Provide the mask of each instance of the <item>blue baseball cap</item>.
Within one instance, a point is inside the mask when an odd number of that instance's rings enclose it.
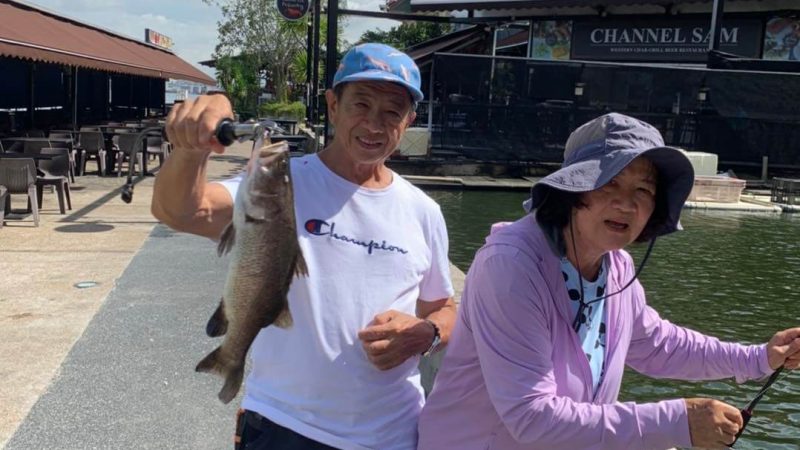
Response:
[[[538,181],[532,188],[530,197],[523,205],[529,211],[536,209],[544,202],[549,188],[578,194],[601,188],[615,177],[637,157],[644,156],[652,162],[658,171],[660,189],[664,189],[666,196],[662,222],[650,225],[657,237],[682,229],[679,220],[682,208],[692,189],[694,181],[693,166],[683,151],[673,147],[666,146],[659,131],[651,125],[635,118],[616,113],[610,113],[589,121],[572,132],[566,143],[562,168]]]
[[[421,79],[419,69],[413,60],[405,53],[385,44],[367,43],[353,47],[345,54],[338,68],[333,81],[333,88],[342,83],[357,81],[386,81],[399,84],[407,89],[415,102],[421,101],[424,97],[420,89]]]

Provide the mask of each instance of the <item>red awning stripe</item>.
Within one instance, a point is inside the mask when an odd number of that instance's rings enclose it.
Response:
[[[169,51],[121,36],[9,0],[0,0],[0,47],[0,55],[45,62],[90,68],[105,71],[161,78],[174,78],[215,85],[215,80]]]

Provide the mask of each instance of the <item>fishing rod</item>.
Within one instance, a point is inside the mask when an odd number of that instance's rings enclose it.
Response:
[[[736,443],[744,431],[754,414],[754,410],[756,406],[768,390],[779,378],[783,371],[784,365],[775,370],[755,396],[740,412],[743,420],[743,424],[739,431],[735,436],[734,440],[728,447],[732,448]]]
[[[227,147],[238,141],[242,142],[268,136],[275,133],[283,134],[287,132],[275,122],[268,119],[257,122],[237,123],[230,119],[223,119],[218,124],[214,133],[214,138],[222,145]],[[133,163],[129,163],[127,179],[121,191],[121,199],[126,203],[131,203],[135,184],[143,179],[146,174],[134,180],[135,167]],[[163,139],[168,139],[165,129],[160,127],[148,127],[138,133],[134,142],[141,143],[146,135],[153,132],[160,132]],[[134,162],[138,145],[132,145],[128,152],[129,161]],[[147,157],[146,153],[143,157]]]

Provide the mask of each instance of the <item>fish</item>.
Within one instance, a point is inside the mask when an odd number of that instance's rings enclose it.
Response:
[[[206,334],[210,337],[224,336],[223,343],[197,364],[195,371],[217,374],[224,378],[224,384],[217,396],[226,405],[237,395],[242,383],[246,356],[252,343],[262,328],[272,325],[283,328],[290,328],[293,322],[286,295],[295,276],[308,276],[308,270],[297,238],[294,200],[289,163],[289,148],[285,141],[264,145],[259,140],[251,156],[246,174],[239,187],[234,203],[232,220],[221,234],[218,250],[220,256],[230,253],[231,258],[221,302],[206,326]]]

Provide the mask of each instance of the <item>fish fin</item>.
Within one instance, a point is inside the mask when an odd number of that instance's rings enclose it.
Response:
[[[225,377],[225,383],[218,396],[221,401],[226,404],[230,402],[237,394],[240,388],[243,379],[244,365],[238,365],[230,368],[224,364],[220,357],[221,347],[218,347],[199,362],[195,369],[196,372],[203,372],[219,374]]]
[[[209,320],[206,327],[206,334],[210,337],[218,337],[224,335],[227,331],[228,322],[224,308],[224,297],[220,302],[218,307]]]
[[[219,391],[218,397],[224,404],[228,404],[238,393],[242,383],[243,378],[244,366],[239,366],[234,368],[227,374],[223,388]]]
[[[216,349],[204,357],[197,365],[195,369],[196,372],[201,372],[222,374],[226,373],[225,367],[219,360],[219,356],[221,351],[221,347],[217,347]]]
[[[294,274],[297,276],[308,276],[308,269],[301,250],[298,247],[298,250],[295,262],[295,269]]]
[[[219,256],[222,256],[229,252],[233,246],[235,242],[235,228],[232,220],[225,228],[220,236],[217,252]]]
[[[276,320],[271,324],[283,329],[290,328],[293,324],[293,319],[287,304],[287,305],[280,313],[275,319]]]

